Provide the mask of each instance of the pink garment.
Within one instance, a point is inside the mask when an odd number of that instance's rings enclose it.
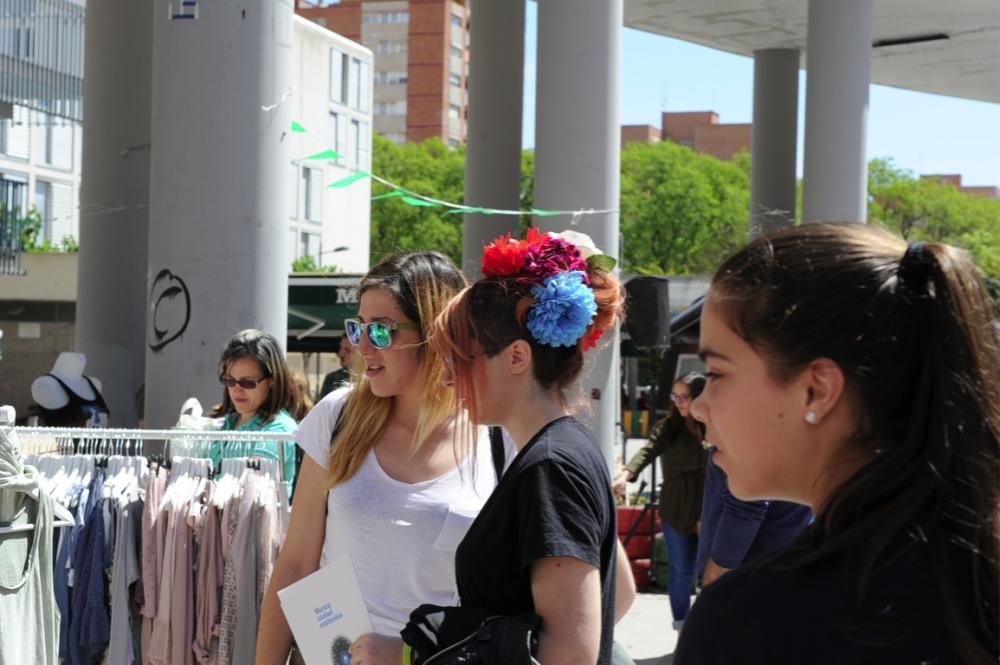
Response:
[[[195,501],[186,501],[174,507],[177,532],[175,540],[174,575],[174,582],[171,588],[170,611],[170,645],[171,665],[194,665],[194,653],[192,649],[194,629],[194,588],[193,531],[190,525],[191,509],[200,510],[200,505]],[[193,496],[198,497],[205,481],[201,480]]]
[[[219,635],[219,665],[232,665],[233,643],[237,622],[238,595],[240,572],[239,568],[244,557],[247,541],[247,526],[250,521],[247,517],[252,506],[254,479],[254,475],[245,473],[241,481],[242,493],[231,498],[225,509],[228,513],[227,531],[229,544],[226,552],[223,583],[222,606]]]
[[[157,594],[160,570],[160,556],[165,525],[156,520],[165,489],[169,471],[158,467],[156,472],[149,474],[145,502],[142,515],[142,530],[141,557],[143,600],[140,610],[141,616],[152,619],[156,614],[157,606]]]
[[[258,589],[257,606],[259,611],[263,601],[263,597],[267,589],[280,544],[278,530],[278,518],[276,498],[273,492],[265,492],[262,502],[257,508],[258,512],[258,533],[259,537],[258,550]]]
[[[221,608],[221,593],[223,570],[221,526],[221,511],[211,503],[211,494],[215,487],[212,483],[207,503],[196,532],[200,532],[200,545],[196,586],[195,634],[193,648],[197,661],[203,665],[215,665],[218,654],[218,626]]]
[[[144,659],[147,665],[172,665],[170,649],[170,620],[171,594],[167,592],[172,589],[174,584],[177,527],[176,523],[178,515],[172,508],[169,501],[165,500],[161,504],[156,519],[166,525],[161,552],[163,553],[158,588],[162,593],[157,593],[157,605],[148,647],[144,653]]]

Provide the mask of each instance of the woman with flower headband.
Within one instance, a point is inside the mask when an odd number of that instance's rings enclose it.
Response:
[[[611,663],[616,567],[616,516],[607,463],[598,443],[588,429],[574,418],[565,391],[579,378],[585,354],[622,316],[623,295],[620,283],[610,271],[615,261],[595,252],[589,238],[577,233],[543,234],[531,228],[525,241],[501,237],[485,248],[482,267],[485,276],[462,292],[437,320],[433,343],[450,368],[455,391],[474,424],[501,425],[511,436],[519,452],[456,551],[456,576],[461,605],[503,615],[534,613],[542,618],[536,658],[545,665]]]

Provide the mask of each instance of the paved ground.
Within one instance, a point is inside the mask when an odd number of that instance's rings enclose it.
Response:
[[[668,598],[665,592],[640,592],[629,612],[615,628],[615,640],[623,645],[638,665],[669,665],[672,661],[672,655],[676,645],[677,633],[672,628],[672,618]]]

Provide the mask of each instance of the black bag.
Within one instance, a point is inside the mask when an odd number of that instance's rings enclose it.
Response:
[[[537,651],[538,637],[542,619],[536,614],[523,614],[510,616],[494,615],[478,608],[450,607],[425,604],[412,611],[409,621],[401,632],[402,640],[411,647],[414,665],[539,665],[533,656]]]

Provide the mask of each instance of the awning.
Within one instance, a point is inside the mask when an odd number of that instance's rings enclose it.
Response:
[[[343,319],[357,316],[358,302],[358,287],[361,275],[330,275],[309,273],[289,275],[289,290],[287,351],[292,352],[336,352],[339,338],[343,333]]]

